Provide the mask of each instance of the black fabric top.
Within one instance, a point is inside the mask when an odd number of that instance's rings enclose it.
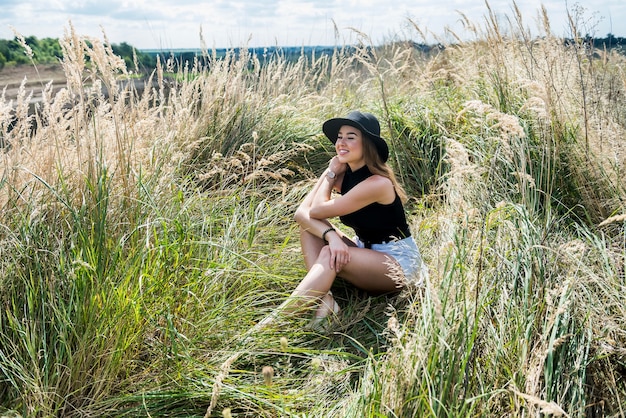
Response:
[[[405,238],[410,236],[410,230],[407,223],[403,205],[399,197],[396,192],[396,197],[393,203],[386,205],[378,203],[373,203],[347,215],[340,216],[340,220],[346,225],[353,228],[360,240],[366,243],[379,243],[389,241],[394,238],[400,239]],[[353,172],[348,167],[344,175],[341,187],[341,193],[345,194],[362,181],[373,175],[369,170],[367,165]]]

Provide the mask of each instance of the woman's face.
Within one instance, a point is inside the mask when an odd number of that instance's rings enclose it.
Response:
[[[344,125],[339,129],[335,147],[339,161],[348,164],[353,170],[359,168],[365,164],[363,149],[363,136],[361,131],[357,128],[348,125]]]

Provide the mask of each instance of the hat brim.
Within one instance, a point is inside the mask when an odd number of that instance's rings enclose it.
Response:
[[[373,142],[383,162],[387,162],[389,155],[389,149],[386,141],[381,137],[369,131],[359,123],[351,119],[345,118],[334,118],[328,120],[323,124],[322,129],[326,137],[334,144],[336,143],[338,134],[341,127],[346,125],[354,127],[358,129],[369,137]]]

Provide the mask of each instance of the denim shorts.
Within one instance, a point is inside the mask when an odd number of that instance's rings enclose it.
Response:
[[[404,274],[407,283],[421,286],[426,278],[428,271],[422,260],[418,247],[413,237],[408,237],[403,239],[377,244],[372,244],[371,249],[388,255],[398,262]],[[365,248],[362,241],[356,237],[355,242],[359,248]]]

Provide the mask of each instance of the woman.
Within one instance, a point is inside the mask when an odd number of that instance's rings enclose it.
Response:
[[[419,273],[422,263],[419,251],[408,227],[402,202],[406,197],[386,162],[390,153],[387,144],[380,134],[380,126],[376,117],[372,114],[353,111],[344,118],[333,118],[323,123],[323,133],[335,144],[336,154],[331,160],[328,167],[297,209],[295,219],[300,226],[301,245],[308,273],[293,292],[291,300],[314,303],[318,302],[314,322],[318,322],[332,312],[337,313],[339,308],[329,290],[337,276],[374,295],[396,291],[409,281],[420,281]],[[329,219],[338,217],[358,235],[353,241],[332,225]],[[333,190],[341,194],[335,198],[330,197]]]

